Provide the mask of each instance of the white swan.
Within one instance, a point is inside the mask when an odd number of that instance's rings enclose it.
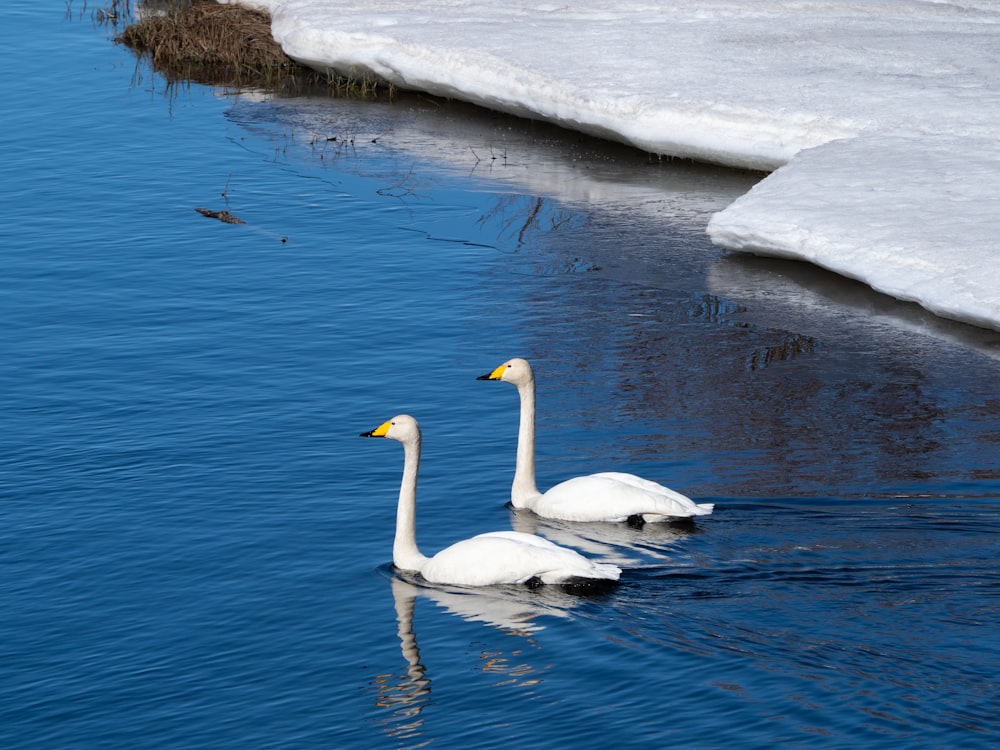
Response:
[[[535,475],[535,383],[532,368],[526,360],[515,357],[478,380],[500,380],[514,384],[520,395],[520,420],[515,471],[511,494],[512,505],[516,508],[526,508],[543,517],[575,521],[627,522],[632,523],[658,522],[710,514],[714,504],[696,504],[690,498],[652,481],[628,473],[606,472],[573,478],[556,485],[543,494],[537,489]]]
[[[360,437],[386,437],[402,443],[404,450],[404,467],[398,503],[395,538],[393,548],[393,562],[398,569],[420,573],[428,582],[468,586],[521,583],[573,583],[585,579],[617,580],[622,572],[618,566],[592,562],[573,550],[556,545],[538,536],[513,531],[485,533],[456,543],[428,558],[418,550],[415,527],[416,493],[421,445],[421,431],[415,419],[407,415],[399,415]]]

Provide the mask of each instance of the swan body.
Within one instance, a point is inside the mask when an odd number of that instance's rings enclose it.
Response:
[[[433,583],[472,586],[537,582],[546,583],[571,583],[580,579],[617,580],[622,572],[616,565],[592,562],[572,549],[559,546],[535,535],[511,531],[484,533],[456,543],[430,557],[423,556],[416,543],[415,521],[417,481],[421,446],[421,435],[418,423],[409,415],[399,415],[367,433],[362,433],[361,437],[385,437],[402,443],[404,450],[404,467],[397,509],[396,529],[393,550],[393,562],[398,569],[420,573],[425,580]]]
[[[537,488],[535,476],[535,384],[532,368],[525,359],[515,358],[501,365],[478,380],[501,380],[515,385],[520,395],[520,419],[516,463],[511,495],[512,505],[516,508],[526,508],[543,517],[582,522],[623,522],[627,521],[658,522],[711,514],[714,504],[698,504],[682,494],[657,483],[631,474],[616,472],[605,472],[568,479],[542,494]]]

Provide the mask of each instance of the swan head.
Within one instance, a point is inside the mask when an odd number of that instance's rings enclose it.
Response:
[[[534,378],[532,369],[527,360],[520,358],[514,358],[499,366],[489,373],[477,378],[479,380],[499,380],[511,383],[518,387],[532,383]]]
[[[403,414],[390,419],[374,429],[360,434],[360,437],[384,437],[403,443],[419,442],[421,434],[418,422],[413,417]]]

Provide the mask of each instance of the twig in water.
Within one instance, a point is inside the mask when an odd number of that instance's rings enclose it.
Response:
[[[245,224],[246,222],[233,215],[227,210],[218,211],[202,208],[195,208],[196,211],[209,218],[213,218],[228,224]]]

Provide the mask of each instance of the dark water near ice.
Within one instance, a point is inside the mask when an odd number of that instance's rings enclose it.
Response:
[[[168,92],[79,7],[15,2],[7,9],[4,68],[0,383],[0,748],[338,747],[994,747],[1000,738],[1000,342],[997,335],[943,321],[803,265],[720,256],[701,231],[709,215],[752,186],[755,176],[665,162],[544,127],[417,99],[389,105],[231,95],[198,86]],[[510,588],[476,592],[429,588],[395,577],[388,565],[401,452],[393,443],[358,440],[357,434],[404,410],[425,428],[418,538],[428,552],[481,530],[531,529],[627,568],[618,590],[592,598]],[[513,462],[517,394],[474,378],[514,354],[534,360],[540,383],[539,479],[543,486],[581,471],[626,468],[717,504],[716,513],[692,529],[560,525],[514,516],[505,506]],[[194,208],[228,209],[247,224],[229,225],[201,217]]]

